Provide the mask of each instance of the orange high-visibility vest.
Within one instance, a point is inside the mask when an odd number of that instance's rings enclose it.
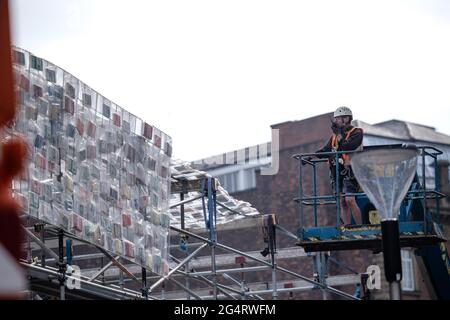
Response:
[[[332,140],[331,145],[333,150],[336,151],[337,151],[338,147],[338,143],[336,134],[333,134],[332,136]],[[348,131],[346,135],[344,140],[348,140],[348,139],[353,132],[357,129],[363,130],[354,126],[352,129]],[[348,154],[342,154],[342,158],[344,162],[344,164],[348,164],[349,157]],[[362,150],[363,144],[362,146],[362,142],[355,150],[360,151],[358,150]]]

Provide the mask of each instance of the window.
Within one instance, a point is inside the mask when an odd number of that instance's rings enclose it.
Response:
[[[110,108],[111,107],[105,104],[103,104],[102,114],[107,118],[110,118],[110,112],[111,114]]]
[[[67,82],[65,87],[66,93],[70,98],[75,99],[75,90],[74,86],[72,86],[69,82],[68,84]]]
[[[56,83],[56,75],[55,71],[50,69],[46,69],[46,80],[53,83]]]
[[[92,103],[92,99],[90,94],[84,93],[83,94],[83,105],[87,107],[91,107]]]
[[[415,291],[414,276],[413,263],[411,250],[401,250],[402,269],[403,273],[402,282],[402,289],[405,291]]]
[[[13,58],[15,63],[19,64],[24,66],[25,64],[25,56],[23,52],[18,51],[14,50],[13,54],[14,52]]]
[[[41,71],[43,70],[43,61],[42,59],[32,55],[31,58],[31,67],[34,69]]]
[[[254,168],[251,168],[243,170],[243,185],[241,189],[244,190],[251,189],[256,187],[256,179],[255,170]]]
[[[220,184],[230,193],[236,192],[239,191],[238,188],[238,172],[233,172],[231,173],[225,174],[218,177]]]
[[[166,142],[165,145],[165,150],[164,150],[167,156],[170,157],[172,156],[172,147],[170,143],[168,142]]]
[[[250,169],[245,169],[221,175],[218,176],[219,181],[222,186],[230,193],[232,193],[246,190],[251,189],[256,187],[256,181],[255,168],[248,168]]]
[[[33,86],[33,97],[36,99],[40,97],[42,97],[43,93],[42,88],[40,86],[34,85]]]

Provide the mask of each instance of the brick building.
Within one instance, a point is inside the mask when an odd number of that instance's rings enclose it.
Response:
[[[303,120],[286,122],[272,125],[272,129],[279,129],[279,170],[277,174],[269,176],[259,174],[261,168],[271,163],[270,142],[256,146],[196,161],[202,169],[219,178],[222,184],[236,198],[250,202],[263,213],[276,213],[280,224],[291,232],[296,234],[299,223],[298,204],[293,201],[298,189],[299,175],[298,162],[291,158],[293,154],[314,152],[325,144],[331,134],[330,125],[331,114],[325,114]],[[448,193],[448,161],[450,157],[450,136],[437,132],[431,127],[395,120],[372,125],[356,120],[355,124],[365,130],[364,145],[389,144],[407,142],[412,142],[418,145],[432,145],[443,151],[440,171],[443,176],[441,189]],[[383,254],[374,254],[369,250],[332,251],[328,272],[328,276],[348,274],[353,271],[359,273],[365,272],[369,265],[378,264],[383,271]],[[413,250],[406,248],[402,251],[403,271],[403,295],[405,299],[427,299],[432,297],[426,285]],[[254,227],[219,232],[219,241],[243,251],[261,250],[264,246],[260,230]],[[302,257],[294,259],[280,259],[279,264],[309,277],[313,277],[313,265],[312,258]],[[317,172],[317,192],[322,195],[331,193],[327,166],[323,165]],[[336,211],[334,206],[321,206],[319,210],[319,226],[335,225]],[[449,237],[449,200],[442,200],[441,214],[445,233]],[[292,299],[310,298],[319,299],[323,297],[320,291],[306,291],[299,293],[291,294]],[[375,299],[388,299],[388,284],[383,282],[382,289],[372,293]],[[293,239],[278,235],[278,247],[291,247],[296,244]],[[247,275],[246,282],[270,280],[266,273]],[[304,190],[311,190],[312,176],[306,176],[303,181]],[[306,225],[312,225],[312,209],[306,209]],[[354,284],[337,288],[352,294],[355,290]],[[434,175],[432,168],[427,164],[427,177]],[[245,157],[245,163],[236,160]],[[435,181],[431,179],[427,184]],[[337,298],[335,295],[328,298]]]

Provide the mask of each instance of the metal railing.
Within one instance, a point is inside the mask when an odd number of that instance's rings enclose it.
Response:
[[[340,226],[341,216],[341,199],[347,197],[367,197],[364,192],[352,193],[342,193],[339,178],[340,172],[343,165],[339,161],[341,155],[354,153],[362,151],[330,151],[332,152],[310,153],[296,154],[291,157],[299,161],[299,172],[298,195],[294,200],[299,203],[299,217],[300,231],[304,230],[305,226],[305,214],[304,205],[313,205],[313,213],[314,227],[319,227],[318,206],[336,204],[336,227]],[[439,222],[439,199],[446,196],[439,191],[439,185],[438,158],[443,152],[436,148],[431,146],[417,146],[420,151],[421,164],[417,171],[420,172],[420,178],[415,182],[420,182],[420,188],[413,190],[409,190],[404,200],[421,200],[423,211],[424,234],[429,233],[427,214],[427,206],[426,199],[435,200],[436,204],[436,209],[434,213],[431,217],[432,221]],[[335,187],[334,194],[330,195],[319,195],[317,192],[317,179],[318,165],[325,162],[328,163],[334,159]],[[434,189],[429,189],[426,185],[426,156],[432,159],[434,171]],[[304,193],[305,165],[311,169],[312,177],[312,185],[310,194]],[[396,145],[387,145],[365,146],[364,149],[397,147],[402,145]],[[303,232],[300,232],[300,241],[303,241]]]

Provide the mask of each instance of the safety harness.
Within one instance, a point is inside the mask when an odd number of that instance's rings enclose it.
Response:
[[[333,133],[332,138],[331,144],[332,148],[333,151],[337,151],[339,146],[338,147],[337,135]],[[344,141],[347,141],[351,135],[355,130],[362,130],[361,128],[353,127],[353,128],[349,130],[346,134]],[[347,154],[342,154],[342,158],[345,165],[348,165],[349,155]],[[362,141],[361,144],[354,150],[358,151],[362,150],[363,146]],[[330,158],[330,164],[331,162],[331,156]]]

